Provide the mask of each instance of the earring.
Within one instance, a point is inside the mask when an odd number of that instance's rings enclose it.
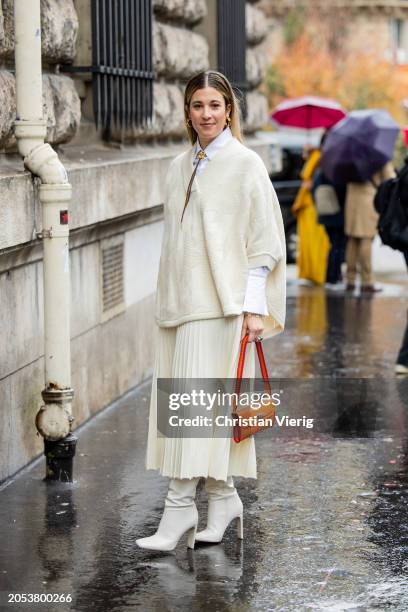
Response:
[[[189,119],[187,119],[186,122],[185,122],[188,127],[191,127],[192,125],[191,120]]]
[[[226,124],[229,128],[231,125],[231,118],[228,116],[226,120]]]

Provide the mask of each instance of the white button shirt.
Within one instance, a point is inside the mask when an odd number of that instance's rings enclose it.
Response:
[[[255,313],[263,315],[268,315],[266,300],[266,278],[270,270],[265,266],[249,269],[245,297],[243,307],[243,311]],[[210,142],[204,150],[206,155],[204,159],[200,161],[196,174],[200,175],[211,161],[218,150],[224,146],[227,142],[233,138],[231,130],[227,127],[212,141]],[[193,161],[193,167],[198,163],[197,153],[202,150],[198,138],[195,145],[195,153]]]

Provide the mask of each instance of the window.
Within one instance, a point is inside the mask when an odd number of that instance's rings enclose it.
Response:
[[[394,18],[390,20],[390,59],[394,62],[398,64],[405,64],[407,61],[407,52],[405,38],[405,20],[398,18]]]

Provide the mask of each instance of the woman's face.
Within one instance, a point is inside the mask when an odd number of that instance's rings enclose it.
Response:
[[[226,107],[224,98],[222,94],[212,87],[206,87],[195,91],[191,99],[189,111],[189,117],[193,127],[197,132],[200,144],[204,148],[222,132],[226,124],[226,120],[230,113],[231,104]]]

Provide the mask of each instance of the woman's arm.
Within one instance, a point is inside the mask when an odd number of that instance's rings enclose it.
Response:
[[[268,314],[266,299],[266,278],[270,270],[265,266],[260,267],[249,269],[245,298],[243,307],[244,317],[241,335],[241,340],[248,333],[250,342],[254,341],[257,336],[261,336],[264,328],[262,317]]]
[[[246,239],[246,246],[247,264],[250,269],[262,266],[268,267],[270,271],[267,276],[267,287],[266,296],[268,313],[271,322],[273,335],[283,330],[285,317],[285,297],[286,293],[285,270],[285,239],[282,215],[278,199],[272,185],[266,169],[261,160],[254,157],[248,167],[251,185],[249,191],[250,205]],[[263,328],[263,322],[260,326],[259,317],[250,317],[247,328],[252,332],[251,337],[255,337]],[[253,325],[254,318],[258,319]]]

